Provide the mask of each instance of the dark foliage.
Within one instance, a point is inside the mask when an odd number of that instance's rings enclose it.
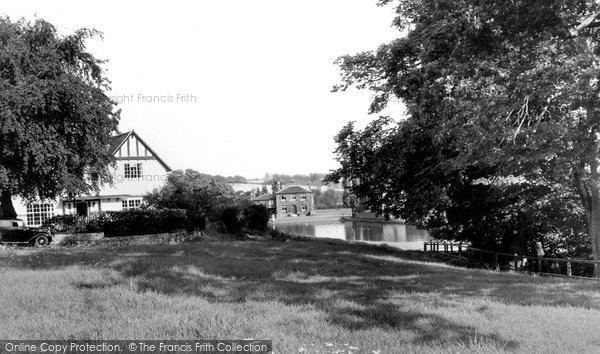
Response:
[[[375,50],[341,57],[337,62],[342,70],[341,83],[333,90],[344,90],[352,86],[375,91],[370,112],[381,112],[392,98],[403,100],[407,108],[407,119],[397,123],[383,116],[358,133],[350,123],[336,137],[337,151],[341,167],[328,176],[329,181],[344,181],[363,206],[382,215],[397,216],[446,238],[467,239],[479,245],[506,250],[530,248],[532,240],[541,239],[552,252],[585,252],[585,247],[573,247],[575,243],[587,239],[596,259],[600,259],[600,160],[600,84],[600,71],[596,65],[600,51],[597,28],[600,7],[597,2],[585,0],[521,1],[466,1],[381,0],[380,4],[396,4],[397,17],[394,24],[405,35]]]
[[[177,209],[137,209],[135,210],[113,212],[105,212],[99,219],[99,224],[106,236],[127,236],[165,233],[189,228],[189,221],[185,210]]]
[[[267,207],[263,205],[250,205],[244,209],[244,220],[247,228],[254,230],[263,231],[269,229],[270,215],[269,211]]]
[[[222,213],[221,220],[225,227],[227,232],[233,234],[241,232],[243,225],[243,215],[241,209],[238,207],[229,207],[224,209]]]
[[[48,219],[44,222],[44,226],[48,226],[52,225],[57,232],[68,233],[78,233],[97,232],[102,231],[99,222],[97,218],[86,218],[75,215],[58,215]]]
[[[20,196],[31,201],[37,198],[52,199],[62,193],[74,195],[98,190],[100,184],[111,181],[108,166],[115,160],[108,148],[111,136],[117,129],[119,114],[113,101],[105,94],[110,88],[102,66],[103,61],[97,59],[86,50],[86,40],[100,34],[94,30],[81,29],[68,36],[61,36],[53,25],[41,19],[31,23],[24,20],[13,22],[8,18],[0,18],[0,217],[15,217],[11,196]]]

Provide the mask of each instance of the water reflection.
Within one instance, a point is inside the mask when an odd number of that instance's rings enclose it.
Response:
[[[289,222],[281,223],[276,225],[277,229],[287,233],[327,238],[333,238],[356,241],[399,242],[421,242],[430,240],[430,236],[426,231],[420,230],[412,226],[403,224],[356,221],[350,221],[342,222],[338,221],[322,222],[304,222]]]

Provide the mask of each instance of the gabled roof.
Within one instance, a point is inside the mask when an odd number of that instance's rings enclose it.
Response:
[[[285,194],[289,194],[308,193],[312,193],[312,192],[300,186],[296,185],[292,186],[289,186],[275,193],[276,195]]]
[[[137,140],[143,144],[146,148],[168,172],[173,171],[144,140],[133,130],[131,131],[124,133],[111,137],[111,142],[109,147],[111,154],[115,155],[131,135],[135,136]]]
[[[132,132],[128,132],[124,133],[114,136],[113,135],[110,139],[110,145],[109,150],[112,155],[116,154],[117,152],[127,139]]]
[[[275,195],[271,194],[264,194],[254,199],[254,201],[264,201],[275,200]]]

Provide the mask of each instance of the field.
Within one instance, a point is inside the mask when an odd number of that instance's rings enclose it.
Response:
[[[569,281],[457,268],[432,261],[418,252],[405,252],[341,242],[263,241],[207,241],[179,244],[126,244],[107,241],[95,246],[61,247],[44,249],[18,248],[0,248],[0,339],[271,339],[276,353],[317,353],[474,352],[600,352],[600,282],[584,280]]]

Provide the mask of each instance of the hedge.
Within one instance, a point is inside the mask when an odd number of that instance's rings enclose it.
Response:
[[[95,218],[83,218],[71,215],[56,216],[47,222],[56,225],[57,232],[92,232],[103,231],[106,236],[128,236],[167,233],[179,230],[200,230],[205,228],[205,216],[192,211],[183,209],[135,209],[126,211],[105,211]],[[268,209],[260,205],[251,205],[242,210],[240,207],[230,207],[223,210],[221,214],[221,220],[227,233],[240,233],[244,227],[255,230],[267,230],[270,217]]]
[[[96,218],[87,218],[75,215],[58,215],[48,219],[44,222],[44,226],[53,226],[57,232],[66,233],[86,233],[97,232],[102,231],[101,226]]]
[[[105,212],[98,220],[100,228],[104,231],[105,236],[127,236],[165,233],[183,229],[188,229],[190,225],[186,210],[180,209],[137,209],[125,211],[114,211]]]

